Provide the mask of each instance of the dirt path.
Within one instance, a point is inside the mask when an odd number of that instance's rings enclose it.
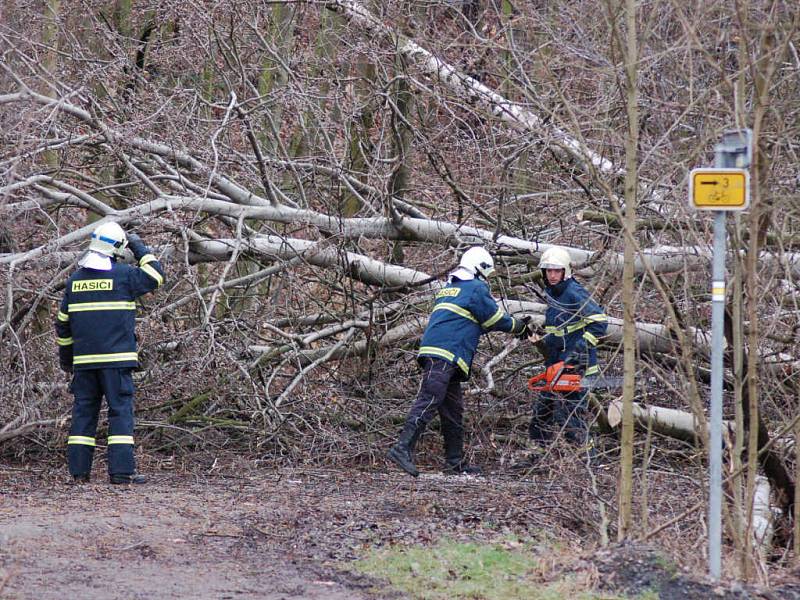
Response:
[[[0,506],[0,588],[6,580],[0,597],[49,599],[172,598],[282,598],[360,599],[376,597],[362,590],[369,584],[339,570],[309,552],[307,546],[290,543],[295,534],[286,518],[294,511],[276,511],[280,506],[291,507],[293,488],[299,488],[304,480],[270,477],[263,481],[217,477],[203,480],[186,476],[156,475],[152,484],[124,490],[104,483],[77,486],[54,481],[54,476],[0,472],[3,491]],[[302,526],[305,515],[296,513],[293,519]]]
[[[511,478],[446,477],[428,473],[416,480],[398,472],[303,469],[271,470],[229,465],[194,475],[154,471],[147,485],[127,488],[108,485],[101,474],[95,484],[73,485],[62,469],[35,471],[0,467],[0,598],[163,599],[290,598],[351,599],[399,598],[399,593],[383,590],[383,583],[351,572],[351,563],[368,549],[397,544],[429,544],[443,537],[469,540],[540,531],[551,521],[571,521],[570,511],[549,499],[539,483]],[[588,524],[574,521],[575,536]],[[550,485],[550,493],[558,494],[559,486]]]
[[[256,469],[242,464],[216,465],[193,474],[152,470],[148,485],[123,488],[100,481],[85,485],[68,484],[64,470],[26,470],[0,466],[0,598],[41,600],[71,598],[84,600],[149,599],[291,599],[300,598],[374,600],[404,597],[381,581],[355,573],[353,561],[372,549],[394,546],[427,546],[445,538],[458,541],[497,541],[512,537],[541,542],[542,572],[535,575],[540,583],[582,571],[610,589],[640,593],[658,582],[666,598],[707,598],[711,587],[666,569],[658,556],[643,562],[647,548],[616,547],[597,553],[597,504],[581,467],[565,463],[561,470],[521,477],[497,471],[484,477],[449,477],[427,472],[416,480],[393,470]],[[614,492],[615,472],[597,471],[597,484],[606,496]],[[786,586],[763,597],[800,599],[800,587]],[[751,590],[746,593],[732,589],[714,596],[731,599],[762,597]]]
[[[596,538],[596,516],[586,483],[577,484],[568,494],[564,484],[581,475],[579,468],[567,479],[562,473],[526,478],[497,472],[486,477],[446,477],[434,471],[415,479],[394,470],[255,469],[242,461],[223,466],[219,464],[193,474],[144,469],[151,474],[148,485],[125,488],[109,485],[98,472],[95,483],[74,486],[62,468],[36,471],[0,467],[0,598],[163,599],[290,598],[353,599],[399,598],[400,594],[386,589],[384,583],[353,572],[353,561],[370,549],[398,545],[430,545],[443,538],[462,541],[491,540],[516,535],[531,540],[546,532],[577,551]],[[563,500],[576,496],[583,507],[578,511]],[[609,487],[615,484],[614,474],[599,475]]]

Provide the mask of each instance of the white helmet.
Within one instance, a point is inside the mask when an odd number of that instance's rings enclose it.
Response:
[[[548,269],[564,269],[564,279],[568,279],[572,276],[571,263],[571,258],[568,252],[564,249],[560,247],[551,247],[542,253],[539,264],[539,268],[543,270]]]
[[[110,257],[118,256],[122,258],[124,249],[127,245],[127,238],[125,232],[117,222],[107,222],[98,226],[91,235],[91,239],[88,250]]]
[[[464,252],[459,263],[459,268],[465,269],[473,275],[478,275],[487,280],[494,272],[494,263],[490,254],[482,247],[473,247]]]

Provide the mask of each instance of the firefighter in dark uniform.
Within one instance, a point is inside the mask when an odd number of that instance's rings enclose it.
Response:
[[[136,473],[134,454],[133,369],[138,366],[135,330],[136,299],[160,286],[164,280],[164,272],[158,260],[136,234],[127,235],[116,222],[105,222],[93,231],[87,254],[78,262],[80,267],[68,280],[55,324],[59,351],[59,360],[62,370],[73,373],[71,388],[74,398],[67,454],[70,473],[77,482],[89,481],[96,441],[95,436],[102,397],[108,406],[108,430],[107,449],[109,477],[112,484],[144,483],[146,478]],[[116,262],[127,246],[131,250],[138,266]]]
[[[464,432],[462,423],[463,409],[461,382],[469,379],[471,364],[481,335],[490,331],[505,331],[524,339],[529,333],[527,319],[516,319],[503,311],[491,296],[487,280],[494,270],[493,257],[482,247],[472,247],[463,254],[458,267],[449,277],[447,285],[437,292],[433,309],[419,348],[418,361],[422,369],[422,379],[420,389],[398,440],[387,453],[387,457],[412,476],[418,476],[413,455],[415,445],[428,424],[438,411],[444,441],[445,461],[444,472],[449,474],[480,473],[480,468],[466,464],[463,453]]]
[[[603,310],[591,297],[587,290],[572,277],[570,255],[564,248],[553,247],[543,252],[539,265],[543,276],[548,307],[545,314],[545,335],[541,338],[534,336],[530,339],[534,343],[543,342],[545,350],[545,367],[563,361],[578,373],[589,378],[599,373],[596,347],[607,330],[607,317]],[[542,392],[534,406],[533,414],[529,427],[529,436],[534,444],[529,460],[535,462],[544,445],[552,440],[556,431],[563,429],[564,437],[569,441],[591,451],[587,425],[584,414],[587,407],[586,390],[566,393]]]

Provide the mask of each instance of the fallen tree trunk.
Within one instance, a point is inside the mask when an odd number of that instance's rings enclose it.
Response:
[[[650,428],[659,434],[693,444],[698,442],[694,416],[690,412],[655,406],[650,406],[634,403],[633,412],[636,424],[645,431]],[[780,508],[773,509],[771,505],[772,490],[768,476],[759,475],[756,480],[751,509],[752,513],[752,533],[754,545],[757,554],[756,559],[762,572],[766,572],[766,563],[771,551],[774,529],[773,511],[782,512]],[[622,401],[615,400],[610,403],[608,410],[608,424],[613,428],[619,427],[622,417]],[[735,424],[730,421],[723,421],[723,432],[728,434],[728,440],[733,438]]]
[[[364,238],[409,241],[439,244],[485,244],[497,249],[498,254],[508,253],[521,254],[528,263],[536,264],[541,253],[555,246],[508,235],[497,236],[494,231],[445,221],[407,217],[397,220],[385,217],[343,218],[305,209],[300,209],[284,205],[243,205],[240,201],[241,193],[226,200],[188,196],[165,195],[148,203],[121,210],[91,208],[102,217],[114,220],[123,225],[170,211],[192,211],[239,219],[260,220],[293,225],[305,224],[327,234],[346,239]],[[657,247],[644,250],[636,260],[635,273],[642,274],[646,271],[645,263],[657,273],[677,272],[685,268],[705,268],[711,256],[703,250],[693,247]],[[57,252],[64,247],[86,239],[97,224],[96,222],[51,241],[46,245],[20,253],[0,255],[0,264],[9,264],[17,267],[25,263]],[[596,265],[596,252],[570,247],[568,251],[578,273],[585,276],[591,276],[601,271],[621,272],[624,258],[618,253],[605,252],[602,264]],[[60,201],[85,208],[88,204],[76,196],[60,194]],[[12,203],[0,208],[0,212],[14,212],[16,204]],[[31,206],[25,201],[26,210],[39,210],[41,205]],[[795,264],[800,277],[800,256]],[[768,254],[762,260],[776,262]]]
[[[693,414],[685,411],[655,406],[648,406],[638,403],[633,403],[633,415],[636,424],[644,430],[648,430],[651,426],[653,431],[666,436],[693,444],[698,443],[697,436],[696,421]],[[610,427],[615,428],[621,423],[622,415],[622,402],[618,400],[612,400],[608,409],[608,419]],[[723,423],[723,430],[732,431],[732,423],[727,421]]]

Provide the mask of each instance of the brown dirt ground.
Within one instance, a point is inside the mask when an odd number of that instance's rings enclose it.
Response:
[[[589,485],[562,472],[522,477],[501,471],[486,477],[446,477],[430,471],[416,480],[390,469],[359,471],[306,468],[257,469],[238,460],[189,473],[152,470],[149,484],[127,488],[107,484],[99,472],[94,483],[76,486],[61,469],[0,467],[0,598],[163,599],[232,599],[265,598],[375,599],[404,597],[383,582],[353,572],[350,564],[367,549],[391,545],[430,544],[444,537],[459,540],[494,540],[511,535],[542,540],[543,553],[551,547],[545,540],[557,539],[563,555],[551,559],[536,577],[542,583],[571,571],[596,582],[598,588],[639,593],[659,584],[679,585],[663,598],[800,598],[790,595],[733,594],[738,588],[714,588],[669,569],[650,550],[626,545],[596,551],[596,518],[590,492],[585,496],[586,512],[572,508],[562,500],[585,491]],[[598,473],[599,486],[614,486],[614,472]]]

